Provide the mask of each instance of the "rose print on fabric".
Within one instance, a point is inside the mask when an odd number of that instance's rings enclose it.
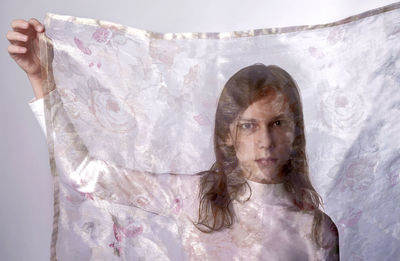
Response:
[[[175,214],[179,214],[181,209],[182,209],[183,203],[181,199],[179,198],[175,198],[173,201],[173,205],[172,207],[173,211]]]
[[[339,42],[343,41],[343,40],[345,36],[345,31],[340,28],[335,28],[334,26],[330,32],[327,38],[327,42],[328,41],[330,45],[334,45]]]
[[[119,99],[108,91],[105,90],[98,81],[97,79],[91,78],[88,81],[88,85],[91,91],[90,101],[90,105],[91,111],[93,115],[101,125],[105,129],[116,132],[127,132],[133,129],[136,125],[136,121],[134,117],[135,114],[132,106],[121,99]]]
[[[136,222],[132,221],[128,221],[127,225],[124,226],[120,224],[115,216],[112,216],[113,222],[113,232],[115,240],[114,242],[109,244],[109,247],[113,248],[114,252],[115,255],[120,256],[121,256],[122,246],[123,248],[123,241],[128,238],[131,238],[136,237],[142,233],[143,229],[142,225],[136,223]]]
[[[211,122],[207,116],[203,114],[199,114],[194,116],[193,115],[194,120],[200,125],[210,125],[211,123]]]
[[[320,59],[324,57],[324,54],[322,50],[316,47],[309,47],[308,50],[311,56],[316,57],[314,58]]]
[[[167,66],[170,67],[174,64],[174,59],[177,54],[181,51],[178,45],[173,41],[165,42],[165,43],[161,45],[156,41],[150,41],[149,52],[150,56],[157,61],[158,61]]]
[[[147,207],[145,206],[149,205],[150,201],[149,199],[143,196],[138,196],[137,198],[136,196],[135,202],[138,206],[143,207]]]
[[[343,192],[347,192],[352,193],[354,192],[359,193],[363,191],[367,191],[374,182],[375,178],[373,174],[377,160],[374,158],[362,157],[355,158],[349,159],[347,163],[343,167],[343,163],[338,163],[331,168],[328,173],[328,177],[334,177],[339,173],[340,175],[335,182],[336,184],[335,186],[338,191]]]
[[[355,208],[350,208],[348,214],[340,219],[338,222],[339,225],[343,225],[346,227],[351,227],[356,226],[360,219],[362,215],[363,211],[359,209]]]
[[[350,94],[349,93],[345,94],[338,88],[334,88],[331,90],[327,91],[323,94],[322,101],[320,104],[321,112],[322,122],[327,126],[333,131],[348,131],[352,128],[356,128],[361,122],[364,115],[364,101],[361,95],[355,92]]]
[[[55,56],[52,64],[57,89],[44,104],[54,114],[46,119],[52,174],[60,182],[59,215],[54,223],[58,232],[52,243],[53,259],[68,259],[68,250],[73,249],[77,260],[139,260],[183,260],[174,255],[177,246],[189,256],[188,260],[263,260],[327,260],[325,254],[312,248],[309,226],[313,220],[308,216],[301,222],[291,222],[287,211],[256,207],[253,212],[243,212],[243,218],[231,228],[212,234],[204,234],[182,219],[198,213],[198,201],[180,193],[186,189],[179,189],[177,194],[165,191],[179,185],[190,188],[194,197],[199,190],[181,183],[164,182],[141,186],[145,180],[137,180],[136,172],[194,174],[211,168],[217,159],[214,154],[214,118],[221,92],[230,77],[241,68],[256,64],[275,65],[288,70],[298,84],[304,113],[305,138],[308,147],[303,152],[309,155],[311,170],[300,174],[308,174],[321,195],[329,215],[341,225],[341,244],[347,247],[341,254],[343,259],[363,260],[383,256],[393,259],[392,247],[400,237],[397,216],[386,214],[396,208],[400,180],[398,146],[399,93],[398,89],[399,69],[399,7],[389,12],[337,24],[301,27],[260,29],[246,32],[163,34],[100,21],[52,15],[47,18],[46,30],[54,45]],[[84,193],[80,188],[101,188],[98,184],[114,185],[103,193]],[[298,254],[297,258],[272,258],[279,250],[282,257],[292,252]],[[337,232],[332,225],[323,230],[334,239]],[[300,224],[301,233],[292,233],[295,224]],[[260,135],[252,139],[262,147]],[[311,258],[300,258],[301,253],[310,253]],[[376,217],[377,223],[369,222],[368,216]],[[370,248],[383,242],[386,247]],[[132,193],[132,186],[143,192]],[[119,215],[111,220],[109,212]],[[270,155],[261,152],[254,157]],[[60,101],[54,93],[60,93]]]
[[[199,71],[199,65],[195,65],[195,66],[190,67],[189,72],[183,77],[184,81],[184,83],[183,81],[184,86],[192,85],[196,85],[197,81],[198,83]]]
[[[99,28],[93,34],[93,38],[100,43],[104,43],[114,45],[112,44],[121,45],[125,45],[130,37],[125,32],[125,28],[121,26],[113,25],[105,24],[107,25],[103,25]]]
[[[93,34],[92,37],[96,42],[101,43],[107,43],[110,39],[112,34],[110,30],[103,27],[99,27]]]
[[[92,67],[96,64],[94,62],[90,62],[89,67]],[[98,62],[96,67],[99,68],[101,68],[101,64],[102,63]]]
[[[72,183],[71,186],[72,187],[74,191],[78,192],[80,196],[80,198],[78,199],[71,194],[66,196],[66,199],[71,202],[73,203],[78,202],[83,202],[83,201],[88,199],[90,200],[94,200],[93,195],[92,193],[82,192],[81,189],[83,186],[87,185],[85,181],[81,179],[80,178],[79,183]]]
[[[93,54],[92,53],[92,52],[81,40],[76,37],[74,37],[74,41],[79,50],[81,50],[84,54],[89,55]]]
[[[367,175],[367,173],[373,173],[375,162],[370,160],[369,158],[360,158],[352,160],[348,166],[345,171],[346,173],[344,179],[344,184],[351,190],[355,192],[362,190],[367,190],[374,181],[374,175]]]

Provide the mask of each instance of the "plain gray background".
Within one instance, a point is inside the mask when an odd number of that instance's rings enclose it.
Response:
[[[0,260],[14,261],[25,260],[48,260],[50,256],[50,245],[53,209],[53,187],[48,161],[48,154],[46,140],[28,105],[33,96],[33,92],[25,74],[8,55],[7,48],[9,44],[5,34],[11,29],[10,23],[14,19],[27,19],[34,17],[43,22],[46,12],[105,20],[147,30],[162,32],[211,32],[241,30],[298,25],[319,24],[331,22],[372,9],[396,2],[387,0],[308,0],[296,1],[282,0],[278,1],[230,0],[164,0],[128,1],[72,0],[66,1],[44,0],[27,1],[15,0],[0,0],[1,44],[0,61],[1,65],[0,90],[0,111],[2,115],[0,128]]]

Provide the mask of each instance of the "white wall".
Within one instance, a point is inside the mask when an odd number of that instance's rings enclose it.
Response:
[[[43,21],[46,12],[107,20],[143,29],[161,32],[218,31],[226,31],[297,25],[328,23],[375,8],[397,2],[388,0],[311,0],[293,1],[285,0],[275,1],[203,0],[199,1],[187,0],[148,0],[144,1],[132,0],[128,1],[74,0],[65,1],[47,0],[24,1],[18,0],[0,0],[1,42],[0,62],[2,70],[0,80],[0,111],[3,115],[0,127],[0,260],[49,260],[53,209],[53,198],[52,181],[48,164],[48,155],[46,141],[27,103],[34,96],[25,74],[8,55],[6,33],[11,29],[10,24],[13,19],[19,18],[28,20],[31,16]]]

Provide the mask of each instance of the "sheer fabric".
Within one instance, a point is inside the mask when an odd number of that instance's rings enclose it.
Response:
[[[351,259],[383,255],[379,248],[372,253],[367,246],[379,238],[387,242],[385,255],[398,251],[398,220],[387,210],[396,209],[394,204],[384,199],[388,197],[399,198],[398,179],[395,173],[398,168],[397,141],[390,138],[398,130],[396,105],[399,101],[397,63],[400,13],[399,4],[374,10],[331,24],[223,33],[181,33],[161,34],[98,20],[48,14],[45,21],[47,35],[41,37],[41,60],[45,69],[46,89],[48,93],[44,99],[32,100],[30,104],[47,136],[51,169],[55,185],[55,212],[51,260],[339,260],[338,227],[341,233],[342,258]],[[228,77],[249,64],[277,64],[288,70],[299,85],[304,111],[311,180],[324,200],[326,211],[332,218],[325,214],[320,231],[325,248],[317,247],[311,237],[313,215],[295,207],[293,195],[281,184],[264,184],[248,180],[253,193],[248,201],[242,201],[246,195],[233,201],[235,220],[231,228],[207,234],[198,230],[192,223],[198,217],[200,179],[216,160],[213,148],[213,123],[220,95]],[[365,229],[379,222],[373,237]],[[372,207],[386,205],[384,212]],[[382,130],[391,135],[380,135]]]
[[[75,207],[81,209],[76,215],[75,220],[71,220],[71,209],[64,205],[60,208],[64,215],[66,224],[60,223],[61,227],[69,227],[72,222],[76,227],[70,235],[63,231],[65,238],[57,243],[60,249],[70,247],[76,244],[76,248],[90,260],[112,260],[117,257],[110,255],[109,242],[119,256],[127,260],[133,258],[149,260],[246,260],[337,260],[338,237],[336,227],[329,217],[325,220],[323,238],[330,247],[325,249],[318,249],[311,240],[310,229],[312,222],[312,215],[293,210],[294,206],[291,195],[283,187],[283,183],[265,184],[249,181],[252,189],[252,196],[250,202],[233,202],[237,215],[237,222],[232,228],[213,234],[208,234],[201,232],[191,224],[197,216],[198,206],[197,192],[199,188],[200,175],[184,175],[143,173],[122,168],[94,158],[86,156],[76,169],[79,175],[69,175],[70,179],[67,183],[76,182],[74,190],[62,189],[62,196],[71,201],[75,195]],[[43,107],[43,99],[29,103],[42,127],[44,118],[40,112]],[[56,90],[50,93],[45,99],[60,100]],[[54,118],[66,120],[62,107]],[[63,261],[77,258],[69,254],[62,256]],[[90,242],[77,241],[77,238],[88,237],[90,233]],[[79,226],[87,227],[90,223],[91,230],[79,230]],[[77,141],[74,133],[67,139]],[[104,239],[99,233],[100,228],[105,235],[109,234]],[[123,208],[130,214],[121,214]],[[242,201],[248,196],[243,194]],[[87,211],[83,219],[83,210]],[[92,211],[99,208],[103,211]],[[108,218],[113,221],[105,222]]]

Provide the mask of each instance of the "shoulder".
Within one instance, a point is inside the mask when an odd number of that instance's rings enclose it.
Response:
[[[338,240],[339,236],[339,232],[337,227],[335,223],[333,221],[326,213],[322,212],[323,214],[323,218],[322,222],[323,226],[322,226],[324,234],[322,234],[326,237]]]
[[[338,229],[336,225],[333,221],[326,213],[322,212],[323,214],[323,218],[321,223],[322,225],[321,229],[322,237],[323,248],[325,249],[326,253],[326,260],[339,260],[339,233]]]

